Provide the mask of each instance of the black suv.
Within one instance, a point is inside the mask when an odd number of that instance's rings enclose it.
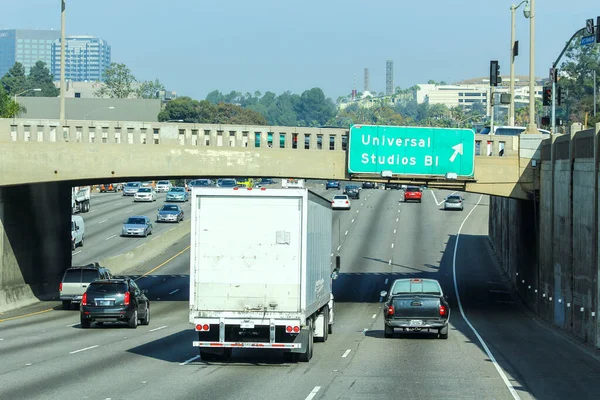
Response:
[[[131,278],[124,278],[122,279],[114,279],[96,280],[89,285],[81,300],[80,315],[81,328],[85,329],[90,327],[92,322],[99,324],[106,322],[127,322],[130,328],[136,328],[139,322],[143,325],[148,325],[150,321],[150,306],[149,301],[145,294],[148,290],[141,290]]]
[[[362,184],[362,188],[365,189],[374,189],[375,187],[375,183],[373,182],[363,182]]]
[[[360,197],[360,190],[358,185],[347,185],[344,190],[344,194],[348,195],[349,198],[355,199],[359,199]]]

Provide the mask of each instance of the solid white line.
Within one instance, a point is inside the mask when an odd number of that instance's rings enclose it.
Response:
[[[372,317],[372,319],[375,319],[377,314],[373,314]]]
[[[179,364],[181,366],[186,365],[191,362],[201,357],[199,356],[201,355],[197,355]]]
[[[181,289],[175,289],[175,290],[169,293],[171,295],[179,291]]]
[[[105,219],[101,221],[98,223],[101,224],[108,221],[108,219]]]
[[[305,399],[306,400],[312,400],[316,395],[321,388],[320,386],[315,386],[315,387]]]
[[[116,234],[114,235],[113,235],[105,239],[105,240],[109,240],[117,236]]]
[[[341,244],[340,246],[338,246],[337,250],[338,252],[341,248]]]
[[[71,254],[74,255],[78,254],[82,252],[82,250],[79,250]]]
[[[149,332],[153,332],[158,330],[166,328],[168,326],[162,326],[149,330]]]
[[[482,194],[476,204],[467,215],[461,224],[456,235],[453,258],[453,277],[455,293],[459,307],[460,313],[464,320],[476,336],[489,358],[492,362],[512,396],[516,400],[520,400],[520,397],[508,379],[502,368],[501,368],[485,342],[479,333],[471,323],[465,314],[460,297],[457,284],[456,265],[457,251],[461,232],[464,225],[470,216],[480,203],[483,197]]]
[[[99,345],[96,345],[92,346],[85,348],[73,351],[68,354],[73,354],[84,351],[99,347]]]
[[[351,349],[348,349],[343,353],[342,358],[346,358],[349,354],[351,351]]]
[[[348,235],[348,231],[347,232],[346,230],[345,235]]]
[[[125,212],[125,213],[129,213],[134,211],[133,210],[133,209],[126,211]]]

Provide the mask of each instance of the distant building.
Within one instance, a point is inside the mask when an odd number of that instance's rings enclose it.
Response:
[[[65,79],[74,82],[92,82],[101,81],[104,71],[110,66],[111,60],[111,48],[105,40],[91,36],[67,36],[65,43]],[[58,38],[52,45],[52,73],[55,80],[60,81],[61,42]]]
[[[35,65],[37,61],[44,61],[50,71],[52,68],[52,45],[56,40],[60,38],[60,31],[46,30],[7,29],[9,30],[0,30],[0,77],[5,75],[16,62],[22,63],[25,68],[25,73],[28,74],[31,67]]]

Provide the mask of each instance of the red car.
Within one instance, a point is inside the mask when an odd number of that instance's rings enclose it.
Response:
[[[422,197],[422,193],[420,188],[418,187],[409,186],[405,189],[404,194],[404,202],[411,201],[418,201],[420,204]]]

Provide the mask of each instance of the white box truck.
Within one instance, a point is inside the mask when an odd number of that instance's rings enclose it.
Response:
[[[305,189],[204,188],[195,186],[192,190],[189,321],[198,333],[198,340],[193,342],[203,359],[228,358],[233,348],[280,349],[288,361],[309,361],[313,353],[313,340],[326,341],[334,321],[334,301],[332,293],[332,280],[337,278],[340,266],[339,256],[332,257],[332,213],[329,200]]]

